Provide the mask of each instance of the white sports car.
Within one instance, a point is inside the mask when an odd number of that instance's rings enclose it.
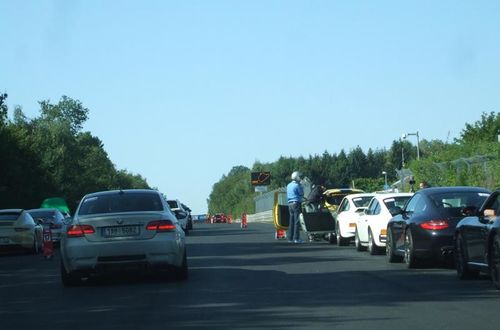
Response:
[[[381,193],[375,195],[365,211],[357,220],[355,238],[355,246],[358,251],[368,250],[372,255],[376,254],[385,248],[386,238],[386,231],[389,220],[391,219],[398,209],[403,208],[406,202],[414,193]]]
[[[356,223],[358,217],[364,210],[374,195],[373,193],[359,193],[347,195],[343,198],[338,208],[338,212],[335,218],[336,226],[336,231],[337,245],[341,246],[348,245],[355,235]]]
[[[0,211],[0,247],[19,247],[27,249],[36,254],[41,251],[43,239],[43,228],[41,224],[36,222],[29,213],[21,209],[4,209]]]

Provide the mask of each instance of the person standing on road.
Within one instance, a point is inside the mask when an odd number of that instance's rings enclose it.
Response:
[[[290,216],[289,223],[288,238],[289,242],[298,243],[304,243],[300,238],[300,224],[301,204],[303,200],[304,193],[303,188],[300,183],[302,175],[299,171],[294,171],[291,176],[292,181],[287,185],[287,199],[289,208],[289,212]]]

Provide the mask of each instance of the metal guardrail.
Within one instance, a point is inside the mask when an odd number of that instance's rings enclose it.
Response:
[[[267,210],[269,211],[265,211],[253,214],[248,214],[247,217],[247,223],[254,223],[259,222],[268,223],[266,222],[273,223],[273,221],[274,223],[272,210]],[[239,223],[241,223],[241,218],[237,219],[235,219],[234,222]]]

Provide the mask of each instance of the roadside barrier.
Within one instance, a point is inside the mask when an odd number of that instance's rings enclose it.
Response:
[[[241,223],[241,228],[247,228],[248,224],[247,226],[247,214],[245,213],[242,214]]]
[[[277,229],[275,233],[275,239],[286,239],[286,231],[282,229]]]

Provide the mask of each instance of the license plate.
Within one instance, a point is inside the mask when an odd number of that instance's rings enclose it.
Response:
[[[134,236],[139,235],[139,226],[121,226],[117,227],[107,227],[103,229],[103,235],[106,237],[117,237],[130,236]]]

